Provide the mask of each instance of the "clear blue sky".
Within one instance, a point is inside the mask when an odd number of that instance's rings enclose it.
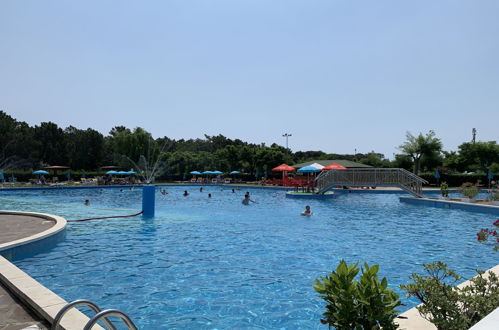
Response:
[[[113,126],[143,127],[156,137],[193,138],[219,134],[256,143],[285,143],[282,133],[292,133],[289,143],[292,150],[319,150],[342,153],[378,151],[391,158],[405,138],[405,131],[416,133],[434,129],[448,151],[471,139],[471,129],[476,126],[479,140],[498,140],[499,129],[499,1],[433,1],[315,1],[311,0],[143,1],[33,1],[3,0],[0,4],[0,108],[12,116],[33,125],[52,120],[62,127],[95,128],[106,135]]]

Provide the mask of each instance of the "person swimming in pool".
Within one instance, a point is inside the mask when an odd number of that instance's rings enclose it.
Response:
[[[183,194],[183,196],[188,196],[189,194],[187,190],[185,190]]]
[[[212,196],[210,192],[208,195],[208,198],[211,198]]]
[[[311,210],[310,206],[308,204],[305,208],[305,210],[300,214],[303,216],[310,216],[314,213]]]
[[[89,206],[90,204],[90,202],[87,198],[84,202],[85,207],[86,206]]]
[[[199,191],[202,192],[203,192],[203,187],[200,187]]]
[[[164,189],[160,189],[161,194],[163,195],[167,195],[169,193]]]
[[[243,200],[242,199],[242,204],[247,205],[249,205],[249,202],[258,203],[255,201],[250,199],[250,195],[249,194],[245,194],[245,196]]]

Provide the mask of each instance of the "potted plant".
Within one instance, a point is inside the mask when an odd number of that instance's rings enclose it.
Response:
[[[449,188],[447,183],[446,182],[442,182],[440,186],[441,195],[440,199],[447,200],[449,200]]]
[[[479,191],[478,187],[476,185],[469,182],[465,182],[467,183],[463,183],[459,190],[460,193],[464,195],[464,197],[460,199],[462,200],[460,201],[471,203],[476,202],[476,196],[478,195]]]

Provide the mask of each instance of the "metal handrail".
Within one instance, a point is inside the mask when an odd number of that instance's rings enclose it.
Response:
[[[121,318],[125,323],[128,328],[132,330],[137,330],[137,328],[131,319],[124,313],[116,309],[107,309],[109,310],[105,310],[98,313],[91,319],[89,321],[85,326],[83,330],[91,330],[92,328],[101,318],[105,320],[107,316],[116,316]]]
[[[61,309],[56,315],[54,319],[54,321],[51,327],[51,330],[57,330],[57,328],[64,315],[68,312],[71,308],[79,306],[85,306],[89,307],[97,314],[101,312],[101,310],[96,304],[91,301],[87,300],[80,299],[69,303],[62,308]],[[110,321],[106,318],[103,320],[107,327],[108,327],[113,330],[117,330],[116,329]]]
[[[334,170],[321,173],[315,180],[320,193],[328,190],[333,186],[337,185],[364,186],[396,186],[418,197],[422,197],[422,185],[428,182],[427,181],[412,173],[404,169],[398,168],[355,168],[357,169]]]

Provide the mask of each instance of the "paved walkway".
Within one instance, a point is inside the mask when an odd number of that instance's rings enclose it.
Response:
[[[48,329],[48,326],[42,320],[27,309],[0,284],[0,330],[17,330],[27,328],[31,326],[38,326],[28,329]],[[30,236],[46,230],[53,226],[56,222],[36,217],[20,215],[10,215],[0,214],[0,244],[6,243]]]

